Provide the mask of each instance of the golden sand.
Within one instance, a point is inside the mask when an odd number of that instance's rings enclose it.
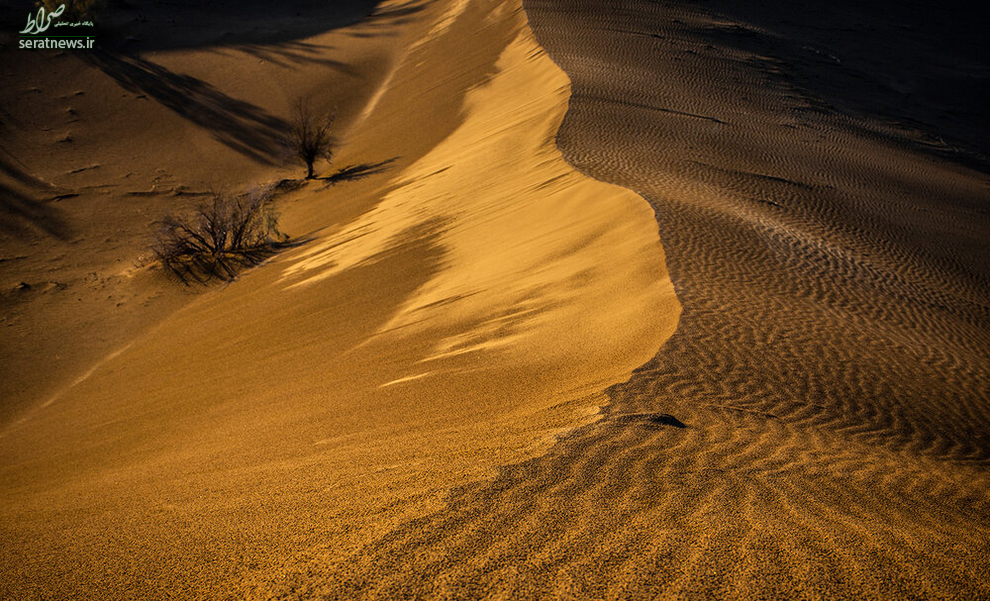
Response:
[[[360,182],[309,185],[284,197],[284,224],[307,242],[224,286],[202,293],[8,425],[0,438],[3,536],[16,553],[4,559],[4,587],[16,597],[31,589],[77,598],[179,597],[209,599],[234,590],[236,597],[276,587],[306,556],[330,557],[373,539],[401,521],[438,509],[452,487],[493,477],[496,467],[542,454],[563,433],[595,419],[606,387],[626,379],[673,333],[678,312],[651,209],[637,194],[578,175],[560,156],[553,139],[568,104],[568,80],[535,43],[517,4],[461,4],[422,14],[414,27],[429,33],[403,51],[382,78],[385,87],[355,111],[338,164],[392,161],[384,173]],[[162,64],[193,69],[204,79],[213,73],[198,62],[199,50],[163,55]],[[486,39],[471,52],[451,54],[480,32]],[[220,81],[247,76],[227,71],[221,58],[213,65]],[[439,138],[425,146],[422,131]]]
[[[778,3],[540,0],[510,1],[385,2],[361,22],[362,2],[312,3],[329,31],[269,6],[263,32],[249,14],[219,33],[206,24],[170,41],[160,33],[179,7],[132,2],[148,12],[148,25],[135,20],[142,58],[23,55],[0,71],[5,127],[0,182],[5,198],[0,396],[0,598],[359,599],[990,599],[990,437],[987,137],[980,134],[986,61],[979,56],[982,25],[939,4],[878,2],[822,7]],[[275,138],[298,95],[338,109],[339,152],[323,176],[345,168],[356,177],[314,181],[278,196],[283,226],[300,243],[223,286],[183,289],[142,261],[148,224],[166,209],[189,207],[211,184],[234,188],[301,175],[277,160]]]

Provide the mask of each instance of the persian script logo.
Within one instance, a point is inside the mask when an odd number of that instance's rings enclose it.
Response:
[[[57,9],[47,15],[44,7],[39,8],[36,19],[29,14],[27,20],[27,24],[24,30],[22,30],[18,33],[32,35],[39,34],[47,30],[51,24],[52,20],[62,15],[66,8],[64,4]]]
[[[93,47],[95,39],[93,35],[43,35],[53,24],[53,20],[57,19],[65,12],[66,6],[63,4],[53,11],[49,12],[43,7],[39,8],[36,15],[28,14],[26,27],[18,33],[22,34],[18,46],[23,49],[89,49]],[[54,27],[67,27],[93,26],[92,21],[80,22],[63,22],[59,21],[54,23]]]

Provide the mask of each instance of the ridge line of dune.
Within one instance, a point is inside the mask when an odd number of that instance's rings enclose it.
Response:
[[[986,199],[985,178],[884,141],[823,110],[780,76],[777,65],[746,52],[754,30],[729,25],[717,15],[691,7],[632,1],[617,10],[594,3],[526,2],[541,41],[575,81],[575,92],[557,139],[569,163],[597,177],[643,191],[655,208],[683,311],[677,330],[653,359],[608,391],[611,401],[603,419],[574,431],[541,457],[504,467],[494,481],[456,489],[442,510],[406,523],[339,562],[309,564],[310,576],[293,578],[332,598],[904,598],[980,598],[990,594],[987,584],[990,498],[987,483],[990,369],[977,350],[988,346],[985,274],[971,274],[980,247],[951,246],[952,235],[970,232],[972,198]],[[939,213],[943,248],[931,248],[917,232],[933,225],[912,219],[920,206]],[[665,120],[683,113],[718,116],[720,135],[714,136],[702,120]],[[671,413],[689,428],[664,427],[657,413]],[[792,119],[828,142],[812,145]],[[740,82],[727,93],[710,82]]]
[[[678,310],[651,212],[640,196],[581,175],[564,161],[553,140],[567,103],[568,80],[535,43],[517,3],[488,0],[427,6],[407,39],[412,46],[385,77],[384,91],[352,113],[358,116],[335,160],[342,164],[385,165],[379,175],[330,187],[314,181],[281,197],[282,226],[312,237],[216,291],[204,293],[35,415],[0,439],[0,528],[13,553],[2,555],[2,590],[14,597],[35,590],[69,598],[162,597],[178,586],[191,598],[213,598],[234,591],[262,596],[313,555],[324,560],[360,547],[380,533],[439,508],[452,487],[491,480],[499,466],[542,454],[575,427],[597,419],[605,387],[626,379],[675,328]],[[181,70],[181,54],[169,64]]]
[[[500,486],[506,476],[559,454],[562,445],[570,445],[573,439],[583,437],[587,430],[609,418],[610,406],[599,401],[597,415],[581,424],[557,432],[552,442],[538,453],[523,460],[517,459],[501,465],[493,479],[488,478],[451,490],[444,509],[399,524],[379,539],[338,560],[331,559],[335,554],[322,558],[318,555],[301,566],[294,567],[274,581],[275,587],[261,586],[261,597],[268,595],[288,599],[317,597],[328,594],[330,598],[376,598],[393,595],[404,596],[400,591],[407,587],[398,577],[410,577],[412,566],[385,562],[382,558],[391,556],[398,541],[408,544],[407,537],[425,527],[441,540],[456,536],[461,522],[448,525],[442,516],[458,511],[461,497],[472,492]],[[520,35],[535,48],[529,51],[529,60],[545,60],[566,82],[566,92],[561,95],[561,121],[571,98],[571,83],[566,73],[550,60],[545,51],[533,37],[528,25],[524,21]],[[438,556],[431,567],[417,566],[414,579],[417,583],[444,566],[453,565],[444,550],[443,560]],[[654,314],[652,327],[661,327],[669,334],[677,325],[661,321],[670,317]],[[631,417],[633,422],[654,423],[657,413],[646,413]],[[284,591],[302,588],[310,592],[297,597]],[[622,186],[641,203],[645,205],[645,200],[627,187]],[[368,579],[354,577],[365,569],[371,570]],[[625,374],[624,381],[644,364],[638,364]],[[411,549],[421,546],[429,548],[430,544],[420,540]],[[655,228],[656,222],[651,209],[646,212]],[[604,395],[610,396],[609,392],[617,383],[603,388]],[[555,143],[559,120],[550,137]],[[525,519],[527,512],[522,512],[511,519]],[[524,13],[522,7],[515,8],[516,2],[508,2],[514,9]],[[403,553],[399,553],[393,560],[402,562]],[[578,172],[577,168],[567,161],[568,169]],[[417,374],[407,379],[418,379],[428,374]],[[648,277],[662,277],[662,274],[642,274]],[[428,175],[430,168],[423,168],[422,175]],[[510,546],[503,548],[503,552],[513,552]],[[343,267],[358,259],[350,259]],[[354,236],[345,232],[343,238]],[[471,594],[462,590],[456,594]]]

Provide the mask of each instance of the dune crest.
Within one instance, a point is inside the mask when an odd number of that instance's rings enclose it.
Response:
[[[295,580],[331,598],[692,599],[988,599],[990,558],[990,359],[987,188],[984,115],[986,59],[966,67],[986,29],[986,18],[964,23],[944,3],[839,3],[817,7],[792,3],[525,0],[536,37],[573,79],[573,96],[557,140],[567,159],[587,173],[641,192],[656,210],[668,264],[682,308],[675,334],[628,381],[611,388],[603,418],[574,432],[540,458],[503,468],[494,482],[455,490],[442,510],[405,523],[337,562],[316,564]]]
[[[286,582],[313,556],[324,562],[372,540],[396,525],[439,508],[451,488],[492,478],[498,466],[539,455],[564,433],[597,419],[605,388],[628,378],[674,332],[678,311],[652,212],[642,197],[576,173],[561,157],[553,138],[567,107],[568,80],[535,43],[517,3],[492,1],[425,10],[418,27],[433,33],[411,45],[350,132],[339,159],[344,166],[392,159],[388,170],[352,184],[309,185],[284,197],[284,223],[309,241],[224,286],[199,296],[23,422],[9,426],[0,442],[0,534],[19,554],[3,556],[3,594],[21,597],[29,590],[77,598],[161,597],[180,590],[183,598],[215,598],[226,590],[261,596]]]
[[[606,349],[638,348],[628,342],[642,335],[653,338],[644,348],[668,335],[651,333],[669,327],[671,322],[638,323],[635,317],[666,303],[665,315],[676,315],[672,289],[665,279],[648,206],[626,190],[587,179],[566,166],[552,142],[565,110],[569,83],[559,70],[535,48],[533,40],[521,34],[500,54],[495,78],[467,94],[465,120],[449,137],[398,176],[399,186],[370,211],[327,238],[308,245],[289,259],[282,275],[289,290],[310,285],[379,257],[409,230],[434,224],[444,257],[441,271],[413,295],[379,331],[431,327],[440,320],[475,325],[458,338],[487,338],[524,329],[531,344],[513,336],[510,350],[520,358],[554,355],[578,359],[587,339]],[[619,335],[615,324],[623,324]]]

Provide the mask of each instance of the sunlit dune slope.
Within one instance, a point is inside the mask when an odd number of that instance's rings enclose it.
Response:
[[[986,11],[950,2],[801,2],[525,0],[536,37],[573,80],[573,94],[557,140],[568,161],[598,178],[639,190],[656,210],[668,266],[682,309],[674,335],[628,381],[611,388],[604,418],[574,432],[541,457],[502,469],[494,482],[455,491],[441,510],[392,530],[340,561],[312,560],[289,582],[303,592],[286,598],[328,598],[668,599],[990,599],[990,296],[990,188],[987,175],[986,76],[990,69],[981,45],[990,21]],[[678,429],[664,413],[687,425]]]
[[[449,488],[493,476],[496,467],[544,452],[562,432],[595,419],[605,388],[628,378],[673,333],[679,309],[667,274],[651,208],[636,194],[580,176],[562,160],[553,140],[570,96],[568,80],[536,44],[516,3],[455,3],[424,14],[424,35],[407,49],[363,111],[356,111],[339,164],[380,164],[379,173],[362,181],[310,184],[283,197],[284,225],[304,242],[230,284],[203,294],[99,364],[82,380],[46,401],[0,434],[0,516],[3,594],[21,597],[28,591],[101,599],[140,596],[214,598],[222,591],[267,591],[308,556],[334,556],[406,519],[439,507]]]

